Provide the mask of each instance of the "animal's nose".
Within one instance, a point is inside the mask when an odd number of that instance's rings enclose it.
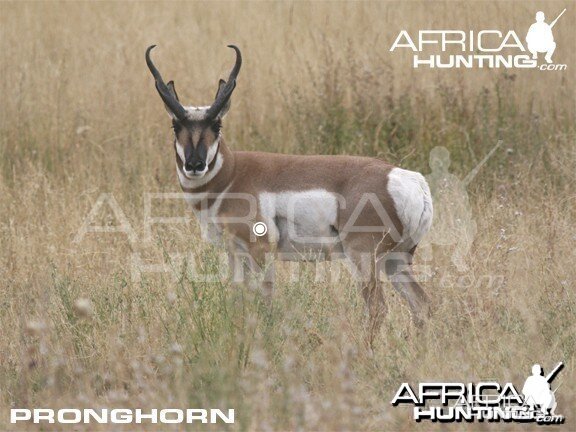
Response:
[[[185,167],[186,171],[200,171],[204,170],[205,166],[205,162],[200,160],[199,161],[191,162],[186,162]]]
[[[200,171],[204,170],[205,166],[205,162],[203,161],[198,161],[194,164],[193,169],[196,171]]]

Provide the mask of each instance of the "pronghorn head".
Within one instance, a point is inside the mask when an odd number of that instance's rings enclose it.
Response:
[[[236,51],[236,61],[227,81],[220,80],[215,99],[211,106],[199,107],[184,107],[180,102],[175,90],[174,81],[169,81],[166,85],[150,57],[150,52],[156,45],[151,45],[146,52],[146,62],[155,80],[155,86],[163,101],[172,121],[175,134],[175,145],[179,170],[188,178],[198,178],[204,176],[208,171],[218,152],[221,134],[222,120],[230,106],[231,96],[236,84],[236,79],[240,69],[242,61],[240,50],[234,45],[228,46]]]

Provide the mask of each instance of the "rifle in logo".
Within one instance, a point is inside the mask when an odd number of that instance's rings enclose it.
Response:
[[[557,374],[560,370],[564,368],[564,366],[563,362],[559,362],[557,365],[546,377],[547,382],[550,383],[554,380]]]

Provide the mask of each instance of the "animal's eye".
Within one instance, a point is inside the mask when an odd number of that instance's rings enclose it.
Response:
[[[180,123],[173,121],[172,126],[172,128],[176,134],[177,133],[180,132],[180,131],[182,127],[180,124]]]
[[[221,129],[221,125],[222,126],[220,121],[218,121],[213,123],[212,122],[211,128],[214,133],[219,133]]]

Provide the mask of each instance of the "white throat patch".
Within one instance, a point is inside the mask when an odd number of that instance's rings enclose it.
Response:
[[[211,146],[210,151],[214,148],[213,155],[207,162],[207,167],[212,163],[215,157],[217,157],[214,167],[203,176],[196,178],[190,178],[185,175],[177,164],[177,173],[180,183],[183,188],[191,189],[198,188],[206,184],[214,178],[218,174],[221,169],[223,164],[224,158],[222,154],[217,154],[218,144]],[[177,142],[177,150],[179,145]]]

